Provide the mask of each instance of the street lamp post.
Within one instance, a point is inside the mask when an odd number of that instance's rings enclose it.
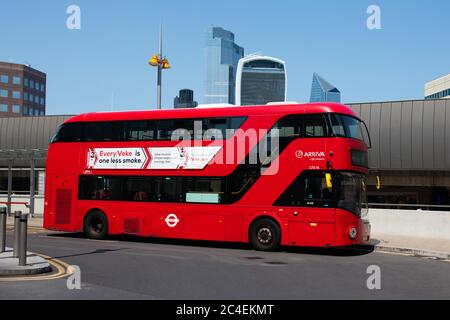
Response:
[[[168,69],[171,67],[167,58],[163,57],[162,52],[162,24],[160,28],[159,43],[159,52],[157,55],[153,55],[149,62],[148,62],[150,66],[155,67],[157,67],[157,109],[161,109],[161,102],[162,80],[162,70],[164,69]]]

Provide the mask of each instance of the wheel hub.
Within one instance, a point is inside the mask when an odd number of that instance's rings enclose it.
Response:
[[[98,221],[93,221],[91,225],[92,230],[97,233],[101,233],[103,229],[103,223],[101,221],[97,220]]]
[[[264,228],[259,229],[258,234],[257,232],[258,241],[263,244],[269,244],[272,240],[272,233],[270,229],[266,227],[262,227]]]

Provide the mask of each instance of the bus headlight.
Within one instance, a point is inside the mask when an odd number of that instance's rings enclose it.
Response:
[[[351,227],[348,232],[350,239],[356,239],[357,235],[357,229],[355,227]]]

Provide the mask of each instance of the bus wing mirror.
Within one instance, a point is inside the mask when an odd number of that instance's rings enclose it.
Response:
[[[332,177],[330,173],[326,173],[325,175],[326,183],[327,188],[331,190],[333,185],[332,184]]]

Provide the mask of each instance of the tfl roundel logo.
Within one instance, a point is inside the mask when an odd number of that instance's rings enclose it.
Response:
[[[295,153],[295,156],[299,159],[303,158],[303,151],[299,150],[298,149]]]
[[[175,214],[171,213],[165,219],[166,224],[171,228],[173,228],[178,224],[180,220],[178,218]]]

